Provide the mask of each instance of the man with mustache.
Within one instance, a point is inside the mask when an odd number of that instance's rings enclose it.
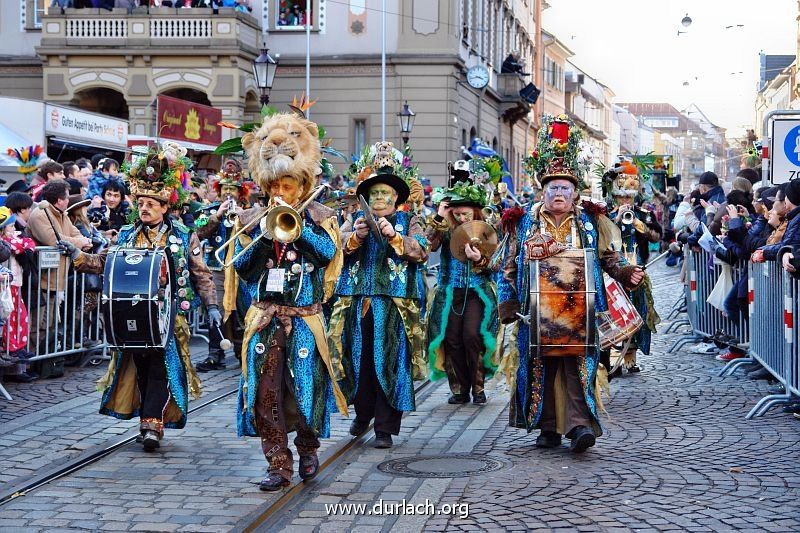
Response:
[[[236,241],[234,266],[253,302],[246,314],[242,353],[242,372],[237,410],[238,435],[260,437],[262,451],[269,464],[267,475],[258,485],[262,491],[277,491],[289,485],[294,471],[293,453],[288,446],[288,433],[297,432],[294,442],[299,458],[299,474],[304,481],[313,478],[318,472],[320,439],[329,437],[331,412],[335,409],[347,416],[347,400],[336,384],[341,367],[332,365],[326,338],[326,324],[321,305],[331,296],[341,270],[342,258],[337,220],[334,211],[314,201],[309,203],[320,159],[317,125],[300,116],[277,114],[265,120],[259,137],[243,139],[251,171],[261,190],[270,193],[270,207],[244,210],[234,228],[249,227]],[[300,220],[299,237],[293,240],[273,238],[276,229],[267,225],[267,211],[289,205],[297,212]],[[307,150],[302,154],[308,164],[301,166],[297,164],[300,148],[294,149],[295,139],[308,135]]]
[[[351,369],[356,380],[341,384],[355,406],[356,415],[349,432],[355,436],[363,434],[374,417],[375,448],[392,448],[392,435],[399,434],[402,412],[415,410],[413,379],[424,379],[426,370],[422,352],[423,332],[420,322],[418,266],[427,259],[428,247],[419,218],[396,209],[409,197],[410,187],[395,171],[394,147],[385,141],[376,145],[374,162],[368,167],[375,169],[357,184],[356,194],[368,199],[370,211],[376,222],[378,235],[367,225],[365,212],[355,213],[355,223],[346,222],[341,230],[346,264],[335,293],[338,297],[332,313],[329,341],[333,359],[343,359],[346,376]]]
[[[125,420],[139,415],[144,450],[150,452],[159,447],[165,428],[183,429],[187,421],[189,393],[196,398],[200,396],[200,384],[190,360],[189,347],[190,331],[186,316],[203,302],[213,328],[221,322],[215,288],[209,271],[202,258],[202,249],[198,237],[181,223],[166,216],[171,206],[180,204],[185,196],[181,183],[188,183],[188,174],[184,175],[191,163],[184,149],[173,144],[160,150],[153,149],[144,157],[134,160],[130,170],[130,191],[136,202],[139,220],[120,229],[118,240],[119,246],[145,249],[168,248],[175,275],[177,305],[173,335],[165,350],[140,350],[133,352],[122,351],[112,357],[107,374],[99,383],[103,392],[100,413]],[[71,242],[61,241],[58,246],[71,255],[75,269],[81,272],[100,274],[104,272],[108,249],[104,249],[98,254],[81,253]]]
[[[586,339],[587,346],[577,353],[567,346],[543,346],[532,344],[531,326],[519,317],[531,313],[530,272],[534,262],[557,256],[567,250],[596,249],[595,260],[588,266],[593,270],[595,286],[585,288],[595,291],[594,313],[607,310],[602,270],[630,289],[637,287],[645,276],[640,268],[628,265],[610,243],[617,238],[615,226],[595,204],[588,203],[585,210],[575,204],[578,189],[585,187],[582,177],[589,165],[579,158],[580,131],[571,126],[564,115],[556,118],[545,116],[536,151],[526,162],[539,178],[544,193],[543,202],[534,204],[515,221],[507,220],[512,233],[509,239],[501,278],[498,283],[500,320],[505,324],[518,323],[517,343],[518,361],[512,361],[511,374],[516,373],[516,386],[511,392],[510,425],[531,431],[537,427],[542,431],[536,441],[537,447],[552,448],[561,446],[562,434],[571,440],[570,450],[579,454],[595,444],[595,438],[603,433],[598,414],[595,383],[599,359],[599,348],[596,337]],[[566,308],[552,309],[545,293],[541,299],[539,315],[552,317],[571,312]],[[550,289],[582,280],[560,279],[557,265],[570,266],[563,261],[551,263],[549,276],[556,278]],[[543,336],[546,324],[536,324]],[[580,272],[574,268],[563,275]],[[539,276],[541,284],[550,279]],[[569,298],[551,300],[570,302]]]

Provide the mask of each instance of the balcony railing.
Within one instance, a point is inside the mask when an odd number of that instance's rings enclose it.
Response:
[[[83,49],[92,49],[114,47],[147,48],[156,51],[160,48],[193,47],[208,46],[214,48],[239,47],[257,51],[258,37],[261,30],[258,20],[250,15],[223,8],[216,15],[209,9],[184,9],[152,8],[148,11],[142,7],[130,13],[124,9],[116,9],[112,11],[91,9],[67,9],[65,14],[54,12],[42,18],[42,38],[40,52],[45,54],[56,48],[61,55],[72,47]]]

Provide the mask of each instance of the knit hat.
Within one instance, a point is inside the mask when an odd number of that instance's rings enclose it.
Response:
[[[714,187],[719,185],[719,178],[715,173],[710,171],[706,171],[700,175],[699,182],[697,182],[701,185],[714,186]]]
[[[785,191],[785,195],[788,200],[795,206],[800,206],[800,180],[791,180],[787,185]]]

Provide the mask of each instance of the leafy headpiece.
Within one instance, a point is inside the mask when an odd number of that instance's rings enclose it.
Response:
[[[164,141],[160,149],[152,146],[146,153],[135,156],[127,171],[130,192],[133,197],[150,197],[167,203],[172,207],[182,205],[186,202],[188,195],[187,189],[191,179],[190,169],[192,164],[190,159],[186,157],[187,149],[173,141]]]
[[[585,190],[587,186],[583,178],[590,168],[592,157],[590,148],[584,143],[582,131],[571,122],[566,115],[562,114],[557,117],[545,115],[542,120],[542,124],[537,137],[537,144],[534,150],[523,162],[526,171],[537,179],[541,186],[554,179],[565,179],[572,182],[578,190]]]

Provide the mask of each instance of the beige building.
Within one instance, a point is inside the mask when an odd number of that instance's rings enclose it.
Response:
[[[566,112],[565,103],[566,99],[565,88],[565,74],[568,59],[574,55],[572,51],[552,34],[543,29],[542,45],[544,58],[542,90],[543,112],[555,116]]]
[[[437,185],[445,182],[446,162],[460,157],[461,149],[477,136],[504,156],[515,178],[521,176],[521,161],[535,141],[535,125],[530,104],[520,96],[520,91],[531,79],[529,75],[500,73],[503,61],[513,50],[518,52],[526,74],[540,72],[535,39],[540,29],[540,0],[401,0],[387,3],[386,30],[386,139],[402,145],[397,114],[406,100],[417,116],[410,142],[421,171]],[[382,22],[379,2],[354,1],[333,3],[314,0],[312,18],[310,95],[318,102],[311,110],[312,119],[324,125],[336,148],[348,153],[358,153],[364,145],[381,140],[381,72]],[[271,9],[276,2],[268,3],[262,17],[271,54],[280,53],[280,60],[270,101],[280,106],[305,89],[305,64],[306,36],[303,28],[278,26],[279,12]],[[488,83],[483,87],[471,87],[466,73],[488,71]]]
[[[444,182],[446,161],[460,158],[461,148],[477,136],[504,156],[516,179],[521,175],[521,162],[535,140],[536,118],[549,98],[547,86],[535,112],[520,92],[529,82],[542,88],[543,56],[540,15],[545,0],[387,0],[385,42],[379,2],[312,0],[310,19],[310,95],[317,101],[310,116],[325,127],[337,150],[355,154],[365,145],[381,140],[381,121],[386,120],[386,139],[402,145],[396,114],[406,100],[417,116],[411,139],[415,160],[436,185]],[[306,38],[304,21],[290,21],[280,14],[297,3],[305,12],[305,0],[252,0],[252,15],[231,10],[147,8],[104,10],[46,10],[50,0],[9,0],[18,16],[2,17],[3,42],[0,52],[7,75],[0,79],[0,95],[38,99],[129,120],[131,137],[155,137],[157,95],[167,95],[221,109],[224,120],[239,122],[258,117],[259,95],[250,66],[263,43],[280,62],[271,94],[271,103],[282,109],[305,89]],[[387,59],[385,117],[381,112],[381,51],[384,41]],[[501,73],[502,61],[514,51],[523,67],[521,73]],[[568,52],[551,45],[548,56],[559,57]],[[476,82],[488,77],[485,87]],[[471,68],[473,85],[466,77]]]

